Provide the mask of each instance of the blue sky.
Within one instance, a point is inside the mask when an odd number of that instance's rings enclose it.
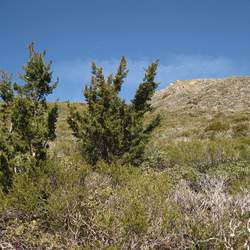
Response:
[[[127,56],[130,72],[122,91],[122,95],[128,100],[132,98],[134,92],[143,75],[143,68],[153,60],[159,58],[160,62],[158,77],[161,89],[171,82],[180,79],[219,77],[234,75],[250,75],[250,0],[122,0],[21,0],[0,0],[0,28],[1,32],[0,47],[0,69],[4,69],[12,73],[21,72],[21,67],[27,60],[27,43],[34,41],[38,50],[47,49],[46,59],[54,61],[52,67],[55,77],[59,77],[59,85],[51,99],[70,100],[81,100],[83,85],[90,81],[90,61],[96,61],[98,65],[103,66],[106,73],[114,71],[121,55]]]

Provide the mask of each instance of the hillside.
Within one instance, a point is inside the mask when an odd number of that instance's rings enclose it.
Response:
[[[161,124],[154,134],[150,148],[154,146],[162,150],[165,146],[174,142],[184,141],[188,141],[192,139],[206,140],[210,138],[211,134],[216,134],[217,137],[235,138],[241,135],[250,135],[250,77],[227,77],[229,78],[216,79],[178,80],[165,88],[156,92],[152,100],[152,104],[154,108],[153,115],[160,112],[162,119]],[[52,149],[61,155],[70,154],[68,153],[75,150],[75,142],[67,123],[68,108],[67,103],[59,103],[59,118],[57,126],[57,138],[53,145]],[[75,103],[79,110],[82,105]]]
[[[235,111],[250,110],[250,77],[227,77],[229,78],[217,79],[205,79],[183,80],[179,80],[171,84],[166,88],[161,90],[156,93],[153,99],[153,104],[156,108],[163,109],[171,110],[172,111],[184,109],[190,110],[197,109],[209,111]]]
[[[152,103],[156,113],[160,113],[162,117],[161,127],[156,134],[152,144],[164,145],[176,141],[186,141],[191,139],[208,140],[212,140],[211,136],[226,138],[235,138],[244,135],[249,135],[250,105],[250,77],[231,77],[220,79],[205,79],[177,81],[171,84],[167,87],[157,92],[153,98]]]
[[[121,163],[119,159],[109,164],[101,161],[94,167],[86,163],[79,144],[73,136],[67,121],[69,110],[67,103],[58,103],[59,111],[56,131],[57,139],[50,144],[50,159],[39,169],[32,169],[29,175],[25,173],[18,175],[14,180],[13,190],[5,195],[0,192],[0,248],[11,249],[93,249],[125,250],[130,249],[138,250],[197,249],[242,249],[249,246],[250,200],[250,77],[232,77],[223,79],[213,79],[178,81],[156,93],[152,100],[153,112],[146,115],[148,119],[160,112],[161,116],[161,124],[154,132],[147,146],[143,162],[139,167]],[[70,103],[80,110],[85,107],[79,103]]]

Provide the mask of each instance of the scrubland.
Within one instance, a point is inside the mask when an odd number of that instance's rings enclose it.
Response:
[[[68,107],[66,103],[59,103],[59,118],[56,131],[57,137],[51,144],[48,158],[41,167],[15,176],[12,189],[8,194],[0,193],[0,249],[156,249],[249,249],[250,242],[250,109],[240,111],[187,109],[174,110],[155,108],[154,113],[160,112],[162,117],[160,126],[155,130],[146,150],[143,163],[139,166],[123,165],[118,159],[110,164],[101,161],[94,167],[86,163],[76,141],[73,137],[67,123]],[[74,103],[79,110],[85,107],[80,104]]]

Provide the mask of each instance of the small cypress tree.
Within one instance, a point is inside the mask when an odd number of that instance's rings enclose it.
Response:
[[[105,80],[102,67],[97,67],[95,63],[92,64],[92,75],[91,84],[85,87],[84,93],[86,104],[82,113],[78,112],[75,107],[70,106],[70,114],[68,118],[68,122],[73,132],[73,134],[80,142],[83,153],[89,162],[94,165],[98,160],[102,160],[109,162],[116,158],[122,158],[127,162],[138,164],[141,162],[146,144],[151,133],[161,120],[159,114],[145,127],[144,117],[146,112],[151,111],[150,101],[158,85],[155,80],[158,63],[157,61],[148,66],[143,82],[139,86],[134,98],[131,103],[127,103],[118,96],[123,83],[128,73],[126,59],[122,57],[117,71],[115,75],[110,74]]]
[[[55,135],[56,123],[58,114],[56,105],[49,107],[46,101],[46,96],[52,93],[58,82],[51,83],[52,79],[51,64],[44,61],[45,52],[39,53],[34,50],[33,43],[29,47],[29,59],[26,66],[23,67],[25,73],[19,76],[24,80],[24,84],[11,83],[11,78],[3,72],[0,81],[0,98],[1,102],[0,129],[0,179],[5,191],[11,186],[11,181],[14,174],[19,172],[26,171],[29,163],[33,166],[38,165],[41,161],[45,160],[49,141],[55,140]]]

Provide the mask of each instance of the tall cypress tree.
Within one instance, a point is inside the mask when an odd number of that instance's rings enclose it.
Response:
[[[11,184],[12,178],[12,170],[10,164],[10,159],[12,154],[13,148],[13,143],[11,134],[12,132],[12,126],[10,117],[11,113],[11,106],[14,99],[14,95],[13,86],[11,82],[11,76],[2,70],[0,73],[0,100],[3,100],[0,104],[0,184],[2,184],[3,190],[7,193],[8,188]]]
[[[57,117],[57,105],[49,107],[46,101],[46,96],[52,93],[57,86],[57,82],[52,83],[52,77],[51,64],[44,61],[45,52],[40,53],[35,51],[33,44],[29,45],[29,58],[27,63],[23,68],[25,73],[19,76],[24,80],[24,84],[12,83],[10,77],[4,73],[0,80],[0,96],[1,104],[0,127],[0,181],[6,191],[11,184],[11,180],[13,175],[19,172],[26,171],[29,163],[33,166],[37,165],[42,161],[46,159],[48,145],[49,141],[54,140]]]
[[[151,98],[159,84],[155,82],[156,70],[157,72],[158,61],[151,64],[146,71],[144,79],[140,85],[131,103],[126,103],[119,95],[122,85],[128,73],[126,59],[122,57],[117,71],[115,75],[110,74],[105,80],[102,67],[97,67],[95,63],[92,64],[92,74],[91,83],[85,87],[84,93],[86,104],[82,113],[71,107],[68,122],[73,131],[73,135],[79,140],[83,154],[91,164],[95,164],[99,159],[110,163],[113,159],[120,158],[129,163],[137,164],[141,162],[145,147],[149,137],[154,128],[160,123],[160,117],[156,116],[145,128],[144,119],[145,113],[149,111],[151,107],[150,102]]]

